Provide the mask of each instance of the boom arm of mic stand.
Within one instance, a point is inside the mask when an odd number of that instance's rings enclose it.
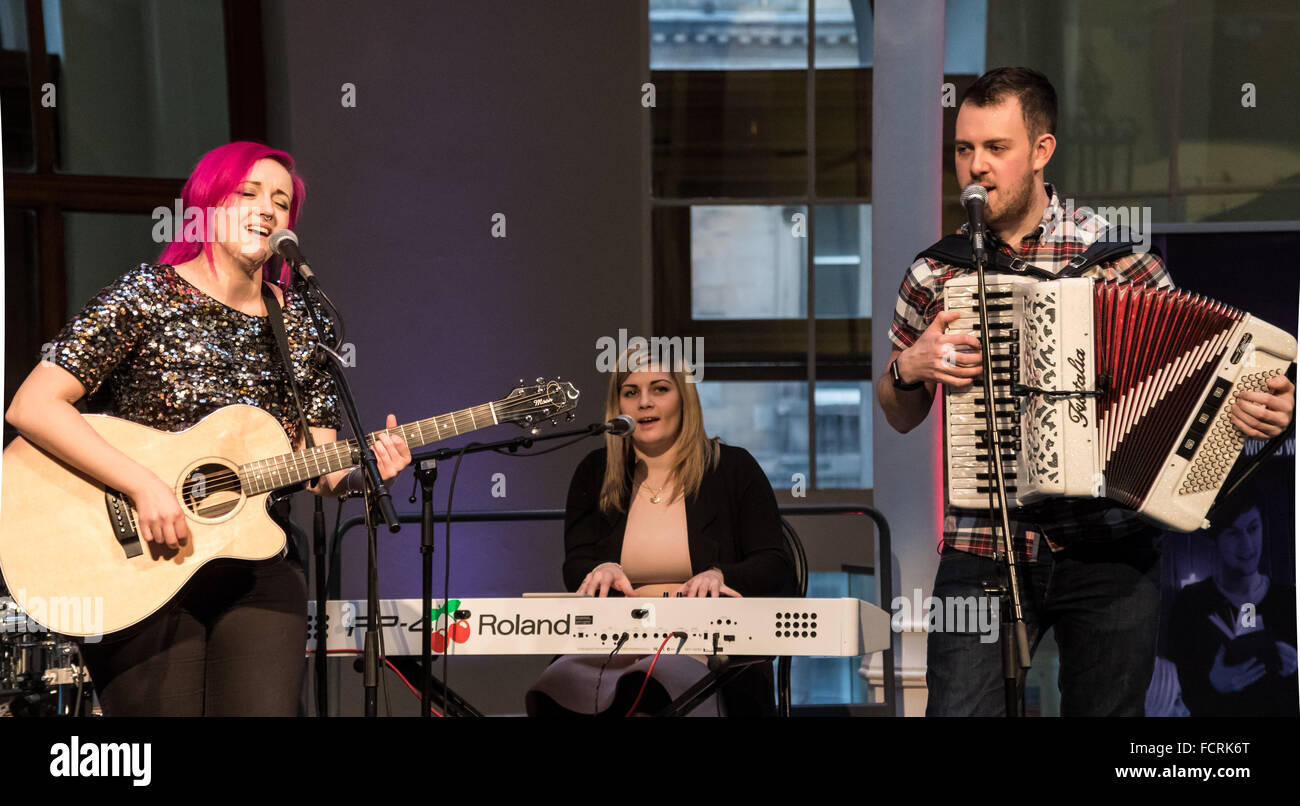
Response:
[[[350,427],[357,441],[360,461],[367,484],[366,494],[368,498],[373,496],[374,504],[391,532],[400,531],[400,525],[391,498],[391,494],[382,480],[373,449],[366,441],[366,432],[361,424],[352,395],[337,356],[331,350],[321,349],[317,352],[326,356],[329,370],[337,385],[340,401]]]
[[[596,430],[600,424],[596,425],[539,435],[530,434],[490,443],[475,443],[462,450],[462,448],[443,448],[412,454],[412,464],[430,459],[441,461],[453,458],[463,453],[468,454],[506,449],[530,448],[534,443],[573,437],[602,435],[603,431]]]

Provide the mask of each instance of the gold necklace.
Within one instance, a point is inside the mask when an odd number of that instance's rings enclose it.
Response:
[[[649,489],[651,493],[650,502],[653,504],[659,504],[661,501],[660,492],[667,486],[667,482],[658,489],[651,488],[648,483],[643,483],[643,486]]]

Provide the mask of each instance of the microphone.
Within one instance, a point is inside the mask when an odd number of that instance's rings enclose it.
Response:
[[[310,283],[315,281],[314,274],[300,250],[297,236],[291,229],[279,229],[271,235],[269,241],[270,246],[274,253],[280,256],[293,267],[304,280]]]
[[[977,184],[970,184],[964,188],[961,194],[961,203],[968,213],[968,228],[970,233],[973,255],[977,265],[984,265],[986,258],[984,238],[984,209],[987,202],[987,189]]]
[[[636,423],[630,415],[620,415],[615,418],[603,423],[597,423],[589,426],[589,430],[592,434],[607,433],[615,436],[626,437],[631,435],[635,431]]]

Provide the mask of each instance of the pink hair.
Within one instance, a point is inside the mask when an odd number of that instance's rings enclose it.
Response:
[[[203,210],[224,207],[231,196],[248,176],[257,161],[269,158],[280,163],[291,175],[293,196],[290,201],[288,223],[290,228],[294,227],[305,195],[305,185],[294,169],[294,160],[290,154],[256,142],[236,141],[211,150],[200,159],[182,190],[182,207],[187,211],[192,208]],[[212,255],[213,245],[208,238],[186,241],[183,222],[176,222],[174,240],[165,247],[158,259],[158,263],[176,265],[194,259],[202,251],[210,268],[215,272]],[[291,273],[280,256],[272,256],[263,267],[265,279],[288,289]]]

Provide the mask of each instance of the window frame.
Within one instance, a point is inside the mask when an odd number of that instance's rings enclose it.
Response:
[[[65,296],[67,284],[63,216],[65,212],[85,212],[149,214],[159,205],[169,206],[178,197],[187,177],[169,178],[93,175],[55,172],[57,126],[55,114],[40,105],[41,93],[36,90],[52,80],[46,37],[42,0],[26,0],[29,94],[35,151],[33,171],[3,173],[5,208],[36,210],[37,252],[36,277],[41,308],[40,324],[43,336],[54,335],[67,317]],[[267,118],[261,8],[261,0],[222,0],[230,139],[266,140]]]
[[[653,305],[652,322],[655,334],[704,338],[707,350],[704,370],[708,380],[737,381],[805,381],[808,393],[809,490],[818,490],[816,385],[820,381],[875,381],[871,353],[871,317],[817,319],[815,257],[817,208],[835,205],[870,205],[870,196],[820,196],[817,191],[817,96],[819,74],[832,70],[866,74],[853,79],[870,87],[872,68],[816,68],[816,0],[809,0],[806,34],[807,64],[804,75],[806,169],[803,194],[774,196],[674,197],[656,195],[653,181],[647,183],[646,214],[649,219]],[[800,206],[806,208],[806,311],[804,317],[775,319],[696,320],[692,316],[690,209],[698,205]],[[650,81],[657,87],[679,86],[678,70],[650,70]],[[654,145],[648,142],[649,170],[653,177]]]
[[[29,101],[34,151],[32,171],[4,171],[4,210],[35,212],[35,266],[8,266],[7,271],[24,275],[8,281],[34,284],[39,310],[30,330],[10,340],[5,353],[10,366],[32,364],[38,350],[31,349],[53,338],[67,319],[68,272],[64,226],[65,214],[78,212],[150,215],[159,206],[169,207],[179,198],[187,177],[171,178],[97,175],[56,172],[57,118],[52,110],[41,106],[39,89],[53,80],[47,45],[42,0],[25,0]],[[268,130],[265,59],[261,0],[222,0],[222,10],[230,140],[266,141]],[[5,407],[15,390],[6,389]],[[6,438],[13,436],[12,428],[6,425]]]

